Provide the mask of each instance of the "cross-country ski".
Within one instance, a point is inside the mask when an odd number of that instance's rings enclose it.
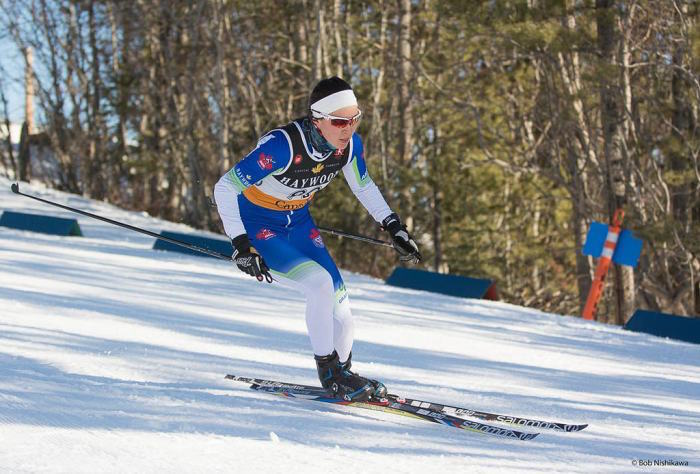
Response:
[[[464,430],[506,438],[512,438],[522,440],[534,439],[539,433],[527,433],[465,419],[436,410],[403,402],[395,396],[386,398],[373,399],[366,401],[357,401],[338,399],[331,391],[318,387],[290,384],[267,380],[247,378],[228,374],[225,378],[251,384],[251,389],[283,396],[339,405],[354,407],[396,414],[402,416],[407,416]]]
[[[532,428],[548,429],[566,432],[573,432],[585,429],[588,424],[571,424],[559,422],[549,422],[522,417],[490,413],[478,410],[458,407],[408,398],[394,394],[387,394],[385,399],[378,402],[378,406],[389,406],[410,413],[414,413],[418,410],[423,410],[422,414],[434,419],[446,419],[440,416],[445,415],[459,425],[460,417],[475,418]],[[227,374],[226,379],[252,384],[251,388],[263,391],[269,387],[270,392],[293,396],[312,395],[332,403],[332,394],[319,387],[246,377]],[[516,432],[518,439],[532,439],[524,434]],[[479,431],[488,432],[490,427],[484,424]],[[346,401],[337,399],[336,403],[349,403]],[[351,402],[352,405],[363,406]],[[469,425],[473,429],[476,425]]]

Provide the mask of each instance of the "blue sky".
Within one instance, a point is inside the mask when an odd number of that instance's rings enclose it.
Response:
[[[8,110],[11,122],[21,122],[24,118],[24,89],[23,85],[24,65],[24,60],[22,54],[11,39],[5,36],[0,38],[0,66],[2,70],[2,86],[8,102]],[[0,103],[0,119],[4,120],[4,112]]]

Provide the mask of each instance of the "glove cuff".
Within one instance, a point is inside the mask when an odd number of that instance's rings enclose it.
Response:
[[[398,232],[402,229],[401,221],[396,213],[392,213],[382,221],[382,228],[387,231],[392,235],[396,234]]]

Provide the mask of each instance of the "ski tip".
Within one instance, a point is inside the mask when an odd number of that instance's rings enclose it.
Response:
[[[16,182],[11,184],[11,189],[13,193],[18,194],[19,194],[19,184]]]

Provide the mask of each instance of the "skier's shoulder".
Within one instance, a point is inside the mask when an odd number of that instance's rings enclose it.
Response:
[[[292,143],[288,132],[282,126],[271,130],[262,135],[258,140],[257,144],[249,156],[253,154],[256,158],[264,156],[273,161],[275,169],[286,166],[291,157]]]
[[[256,149],[263,149],[270,152],[279,151],[289,152],[289,145],[288,134],[280,126],[267,132],[260,137],[257,142]]]

